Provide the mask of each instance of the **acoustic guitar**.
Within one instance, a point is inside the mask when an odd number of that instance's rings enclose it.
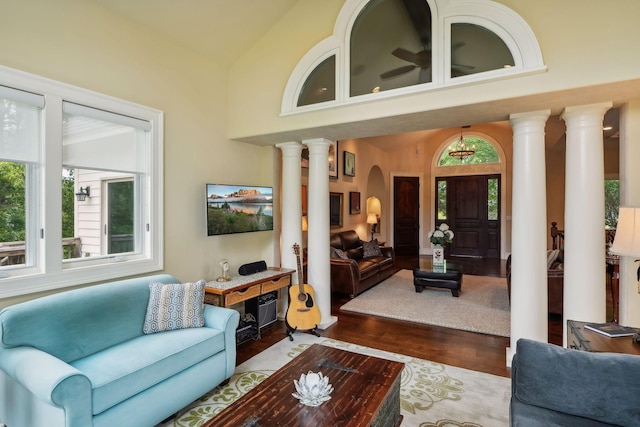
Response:
[[[314,330],[320,322],[321,316],[319,309],[315,303],[315,299],[313,287],[308,284],[303,284],[303,274],[300,256],[300,248],[298,244],[294,244],[293,249],[297,259],[298,285],[289,287],[289,306],[287,312],[286,319],[287,323],[291,329]]]

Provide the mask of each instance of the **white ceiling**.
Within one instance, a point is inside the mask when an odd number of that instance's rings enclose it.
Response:
[[[92,0],[114,12],[161,33],[198,52],[215,57],[218,63],[228,66],[236,60],[264,35],[298,0]]]

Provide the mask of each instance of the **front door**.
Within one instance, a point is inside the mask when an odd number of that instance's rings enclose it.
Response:
[[[419,177],[394,177],[394,250],[397,255],[417,256],[419,252],[419,188]]]
[[[452,255],[496,258],[500,258],[500,216],[499,212],[500,200],[500,175],[479,175],[473,176],[441,177],[436,179],[436,226],[443,222],[448,224],[455,234],[452,244],[447,247],[448,254]]]

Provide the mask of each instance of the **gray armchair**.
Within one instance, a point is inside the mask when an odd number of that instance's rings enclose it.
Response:
[[[564,348],[550,344],[524,339],[517,341],[517,347],[512,366],[512,395],[510,409],[510,425],[514,427],[552,426],[640,426],[640,356],[612,353],[594,353]]]

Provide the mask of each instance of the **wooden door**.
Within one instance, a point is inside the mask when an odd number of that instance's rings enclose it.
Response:
[[[500,214],[499,210],[500,202],[500,175],[480,175],[478,176],[464,176],[440,178],[436,178],[436,226],[445,221],[456,234],[452,244],[447,246],[447,254],[451,255],[496,258],[500,258]],[[444,199],[446,206],[442,207]]]
[[[419,252],[419,234],[420,230],[419,223],[419,177],[394,177],[394,250],[397,255],[417,256]]]

